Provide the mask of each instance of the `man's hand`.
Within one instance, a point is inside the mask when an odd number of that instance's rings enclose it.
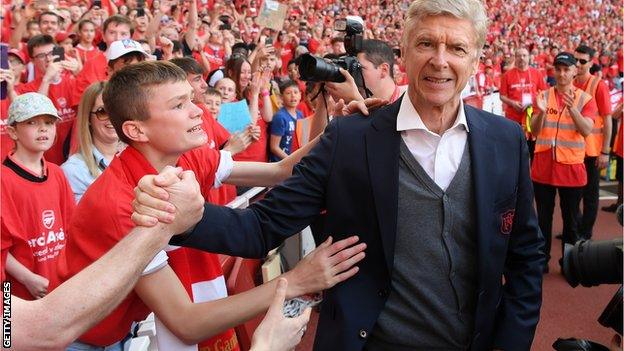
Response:
[[[545,114],[546,112],[547,106],[547,102],[546,102],[543,94],[539,94],[536,99],[536,105],[539,110]]]
[[[199,185],[192,171],[183,171],[179,168],[167,167],[159,174],[143,176],[135,189],[135,199],[132,204],[134,211],[131,219],[138,225],[151,227],[155,225],[158,221],[169,224],[171,231],[176,234],[182,233],[190,228],[200,220],[203,214],[204,202]]]
[[[288,318],[283,315],[283,306],[285,299],[288,282],[284,278],[279,278],[276,287],[275,296],[264,318],[255,331],[252,340],[251,351],[284,351],[293,350],[301,340],[310,317],[311,311],[309,307],[300,315],[294,318]]]
[[[565,105],[568,109],[570,109],[574,107],[574,92],[571,90],[563,94],[562,98]]]
[[[66,57],[66,59],[62,61],[59,62],[62,68],[71,72],[75,75],[79,75],[77,74],[82,70],[82,66],[81,62],[76,59],[70,57]]]
[[[13,73],[14,72],[9,69],[0,69],[0,82],[7,82],[7,88],[8,90],[12,90],[14,86],[15,78]]]
[[[363,101],[363,98],[359,92],[356,84],[353,78],[349,73],[349,72],[341,68],[340,69],[340,73],[345,77],[346,81],[341,83],[329,82],[325,83],[325,88],[330,95],[337,101],[341,99],[345,101],[347,104],[354,100],[358,100]]]
[[[61,62],[53,62],[48,65],[43,80],[49,83],[55,81],[59,78],[60,74],[63,69]]]
[[[598,169],[603,169],[607,167],[609,163],[610,157],[611,156],[607,155],[601,153],[598,157],[596,162],[597,162]]]
[[[26,277],[22,283],[25,285],[31,295],[36,299],[40,299],[44,297],[47,293],[48,286],[50,281],[44,277],[37,274],[31,272],[31,274]]]
[[[367,116],[369,115],[369,109],[373,110],[389,103],[387,100],[376,98],[368,98],[363,101],[357,100],[352,101],[346,105],[342,99],[335,104],[334,109],[333,116],[345,116],[359,112]]]
[[[524,107],[522,103],[519,101],[513,101],[512,107],[517,111],[520,112],[524,111]]]
[[[317,292],[330,288],[343,281],[350,278],[358,272],[359,268],[354,265],[364,259],[365,255],[366,244],[362,243],[355,245],[359,239],[356,235],[332,244],[332,238],[330,237],[318,247],[305,257],[290,271],[284,274],[283,277],[287,278],[290,285],[287,296],[290,298],[305,294]]]

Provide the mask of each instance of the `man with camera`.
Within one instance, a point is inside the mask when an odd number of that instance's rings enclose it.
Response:
[[[529,174],[529,158],[523,130],[515,123],[463,104],[460,95],[471,74],[475,72],[487,29],[487,16],[480,0],[415,0],[407,12],[402,47],[409,79],[408,93],[392,104],[372,112],[370,118],[360,115],[334,119],[314,149],[293,169],[293,176],[271,190],[264,199],[241,211],[207,205],[202,219],[190,234],[172,240],[172,244],[194,247],[214,252],[261,257],[291,234],[298,232],[324,212],[323,229],[315,234],[316,242],[322,242],[326,237],[343,238],[355,232],[367,245],[367,256],[359,265],[359,274],[325,292],[315,343],[315,350],[412,350],[417,349],[526,350],[530,348],[539,317],[544,241],[539,231],[533,205],[533,192]],[[154,180],[139,183],[139,203],[155,209],[162,208]],[[145,213],[160,216],[158,210]]]

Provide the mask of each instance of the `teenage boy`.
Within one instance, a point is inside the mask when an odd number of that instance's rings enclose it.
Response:
[[[50,150],[45,155],[47,160],[60,165],[66,160],[64,148],[65,142],[67,137],[70,133],[73,122],[75,120],[77,111],[76,105],[71,103],[71,95],[75,87],[75,79],[71,71],[77,67],[77,61],[70,58],[56,62],[57,57],[54,57],[53,52],[55,45],[54,39],[48,35],[42,34],[31,38],[28,42],[28,51],[35,68],[38,73],[37,78],[31,82],[16,86],[15,90],[17,94],[21,94],[29,92],[37,92],[50,98],[57,110],[61,120],[57,126],[57,138]]]
[[[131,219],[133,190],[142,176],[155,173],[168,165],[176,165],[195,172],[204,198],[212,187],[225,182],[248,186],[276,184],[290,175],[294,164],[314,143],[282,162],[270,164],[232,162],[229,152],[213,150],[206,145],[207,136],[202,127],[202,110],[192,103],[193,90],[184,71],[170,62],[159,61],[138,63],[123,68],[112,76],[103,93],[105,107],[119,136],[128,146],[110,165],[85,194],[69,228],[68,257],[68,270],[63,277],[70,277],[97,259],[125,236],[134,225]],[[126,337],[133,321],[141,321],[151,310],[176,338],[187,344],[194,344],[215,335],[228,338],[227,330],[265,310],[268,306],[275,287],[274,281],[235,296],[210,302],[225,289],[222,277],[204,284],[193,285],[191,291],[186,291],[167,263],[167,255],[162,251],[152,261],[139,280],[134,290],[109,316],[80,338],[77,347],[120,345],[120,341]],[[288,281],[288,298],[326,288],[352,276],[357,270],[353,265],[362,259],[365,245],[361,244],[339,251],[355,243],[358,238],[352,237],[331,245],[331,239],[321,246],[293,270],[284,274]],[[235,348],[235,340],[227,339],[228,345]],[[170,349],[180,349],[180,344]],[[236,245],[246,246],[243,241]]]
[[[88,86],[97,81],[104,81],[108,80],[107,59],[104,53],[100,52],[95,56],[83,64],[85,65],[76,78],[76,87],[72,99],[75,105],[78,105],[82,94]],[[114,41],[131,38],[131,34],[132,22],[126,17],[122,15],[113,15],[106,19],[102,26],[102,39],[108,48]]]
[[[2,252],[8,252],[5,269],[7,278],[12,284],[12,294],[26,300],[40,299],[59,284],[57,270],[59,263],[59,258],[65,247],[67,226],[74,207],[74,198],[70,187],[61,169],[56,165],[45,160],[44,153],[52,147],[55,139],[57,121],[61,119],[49,97],[36,93],[26,93],[15,98],[8,111],[8,132],[16,146],[14,152],[8,155],[2,162],[0,223],[2,235]]]
[[[269,158],[270,162],[276,162],[290,155],[292,151],[293,140],[296,136],[295,130],[298,119],[304,118],[303,114],[297,107],[301,100],[301,92],[295,81],[289,80],[280,87],[283,103],[283,107],[279,109],[273,117],[270,128],[270,153]]]

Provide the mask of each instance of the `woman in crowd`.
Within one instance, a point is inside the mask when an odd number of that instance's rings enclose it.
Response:
[[[108,117],[102,101],[102,92],[105,86],[105,82],[96,82],[89,86],[83,94],[79,105],[76,123],[76,133],[78,145],[77,152],[70,156],[68,160],[61,166],[69,182],[77,203],[87,189],[109,164],[119,149],[119,139]]]

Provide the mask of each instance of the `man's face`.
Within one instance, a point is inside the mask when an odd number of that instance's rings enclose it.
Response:
[[[420,106],[443,107],[447,105],[454,107],[459,101],[461,92],[472,74],[476,72],[478,52],[476,42],[476,33],[470,21],[447,16],[428,16],[417,22],[414,27],[406,30],[406,39],[403,44],[404,61],[409,84],[409,95],[416,108]]]
[[[127,24],[110,22],[108,26],[105,32],[104,31],[103,39],[107,46],[108,46],[115,41],[125,39],[130,39],[130,28]]]
[[[135,30],[139,32],[139,33],[143,33],[146,31],[148,23],[148,19],[146,15],[142,16],[139,16],[135,17],[134,21],[135,23]]]
[[[557,86],[567,86],[572,84],[573,80],[577,73],[577,69],[576,66],[569,66],[562,64],[558,64],[554,66],[555,72],[554,76],[556,81]]]
[[[156,154],[166,157],[178,157],[183,153],[203,145],[207,143],[207,135],[202,126],[202,110],[192,103],[193,89],[186,80],[178,82],[163,84],[150,89],[148,107],[149,119],[140,122],[143,132],[147,138],[150,147]]]
[[[110,70],[109,76],[126,66],[136,63],[141,62],[145,60],[145,57],[142,55],[128,54],[123,56],[122,56],[114,60],[113,61],[112,66],[111,64],[109,68]]]
[[[529,58],[529,54],[527,50],[522,48],[521,49],[517,49],[515,53],[515,66],[520,69],[523,70],[527,68],[528,68]]]
[[[187,80],[193,89],[193,103],[204,103],[204,96],[206,89],[208,86],[201,74],[197,74],[189,73],[187,76]]]
[[[40,29],[43,34],[47,34],[54,37],[59,30],[59,21],[57,16],[49,14],[45,14],[40,16],[39,25]]]
[[[205,105],[214,118],[217,118],[219,114],[222,101],[221,100],[221,96],[212,94],[210,95],[206,95],[205,98]]]
[[[589,74],[589,71],[592,65],[591,59],[589,55],[584,53],[574,52],[574,57],[575,57],[577,61],[576,66],[578,70],[578,75],[584,76],[585,75]]]
[[[379,93],[377,88],[380,84],[382,77],[382,66],[375,67],[373,63],[367,59],[365,53],[360,53],[356,56],[362,67],[362,75],[365,81],[368,88],[372,91],[374,95]]]
[[[53,61],[52,53],[54,46],[53,44],[46,44],[38,47],[34,47],[32,53],[32,60],[35,67],[38,71],[42,73],[46,72],[47,68]]]

